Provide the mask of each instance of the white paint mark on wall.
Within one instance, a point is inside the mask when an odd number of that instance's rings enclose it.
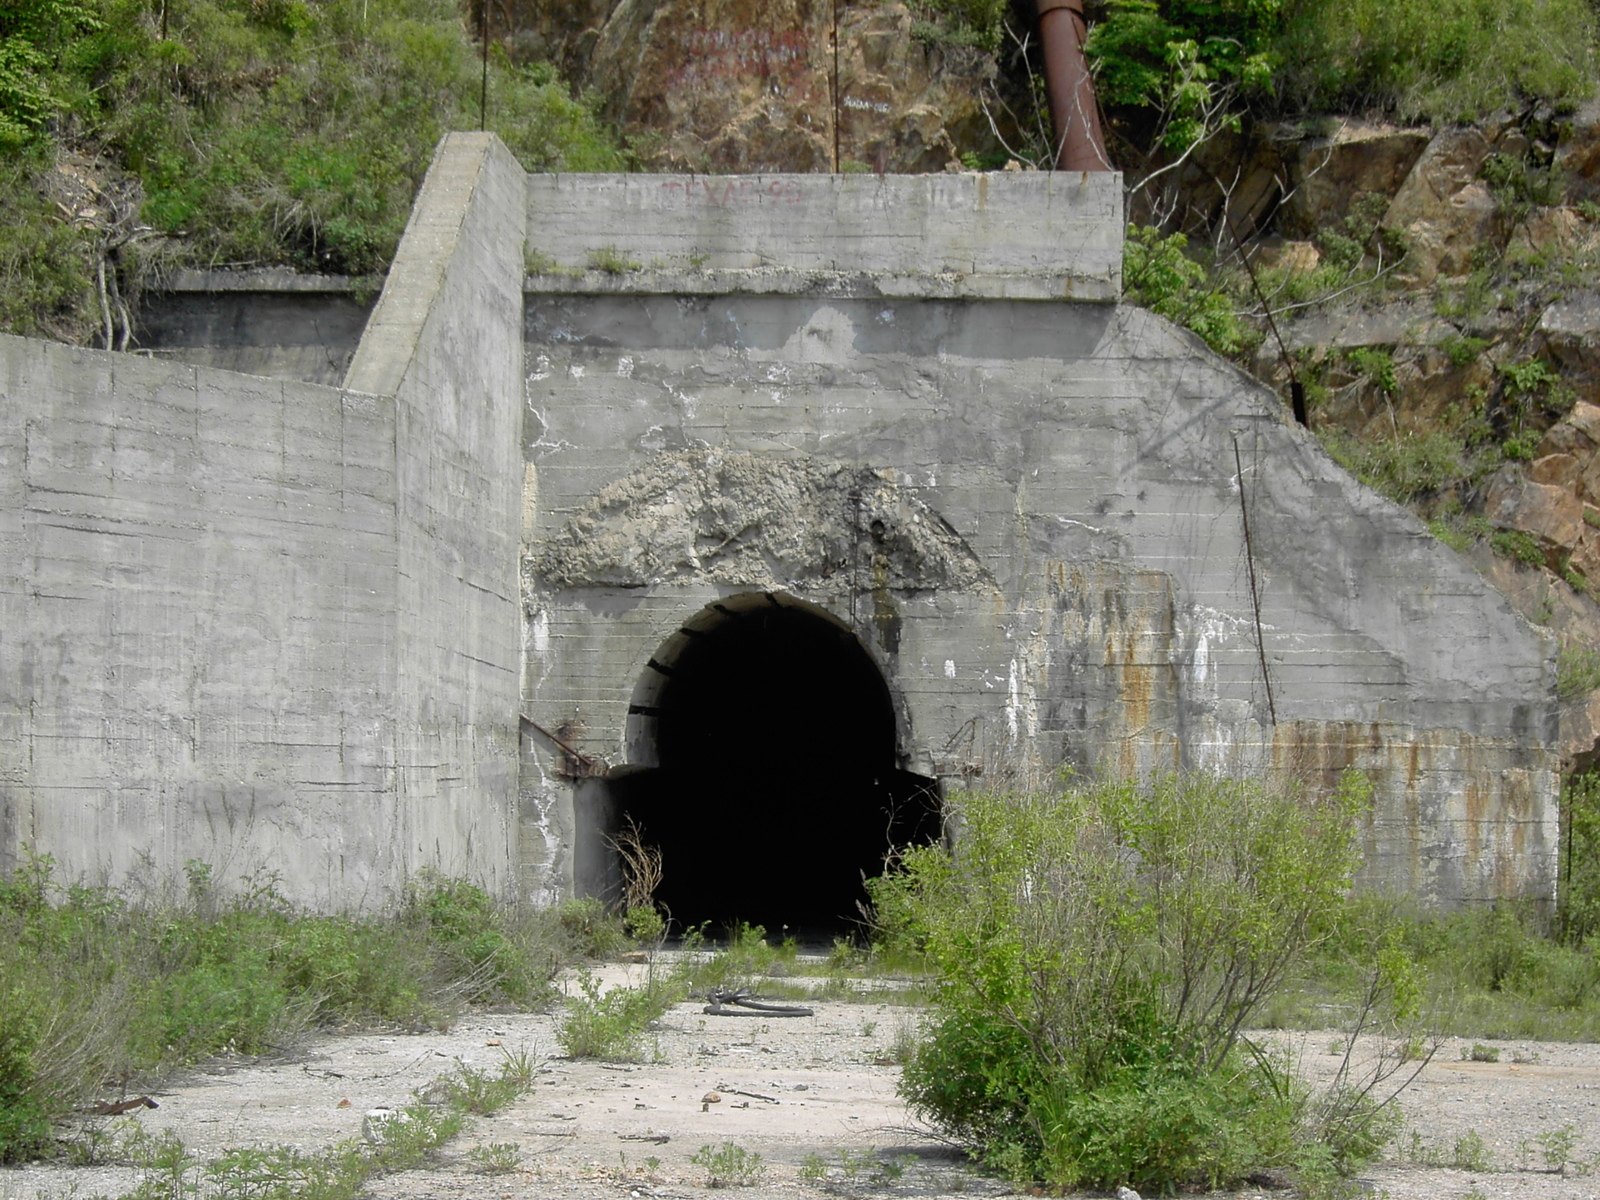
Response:
[[[550,377],[554,373],[551,361],[547,355],[541,353],[535,357],[532,370],[527,377],[529,382],[541,381]]]
[[[954,679],[958,676],[955,662],[951,659],[946,659],[944,663],[944,674],[947,679]]]
[[[1214,676],[1215,664],[1214,655],[1216,650],[1238,635],[1245,622],[1236,615],[1212,608],[1196,606],[1194,627],[1193,676],[1196,684],[1202,686],[1210,684],[1214,694],[1217,682]]]
[[[621,378],[631,378],[634,372],[634,359],[630,356],[624,355],[619,357],[616,370],[617,376]]]
[[[582,365],[576,364],[569,364],[567,370],[569,377],[575,380],[579,380],[583,378],[585,373],[585,369]]]
[[[1019,714],[1021,703],[1018,660],[1014,658],[1010,661],[1008,687],[1005,713],[1009,742],[1012,747],[1016,746],[1019,736]]]

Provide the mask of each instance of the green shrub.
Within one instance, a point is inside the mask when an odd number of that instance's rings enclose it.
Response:
[[[780,957],[780,950],[767,944],[765,927],[740,922],[732,928],[725,947],[705,957],[700,957],[700,948],[705,945],[705,928],[690,931],[685,948],[692,952],[684,968],[685,983],[691,992],[703,992],[713,989],[754,989],[773,969]]]
[[[1238,1033],[1339,905],[1357,861],[1352,826],[1368,792],[1354,775],[1327,800],[1313,802],[1241,782],[1195,775],[1079,788],[1048,796],[967,796],[957,806],[962,836],[954,853],[935,846],[907,852],[901,869],[872,885],[874,902],[922,946],[941,979],[925,1041],[906,1066],[902,1089],[915,1109],[1012,1176],[1056,1188],[1132,1186],[1138,1190],[1218,1185],[1265,1166],[1359,1158],[1355,1134],[1312,1133],[1316,1154],[1304,1151],[1307,1097],[1281,1063],[1243,1047]],[[1369,1137],[1371,1122],[1351,1126]]]
[[[1165,150],[1181,153],[1206,133],[1203,112],[1217,100],[1217,88],[1261,88],[1271,76],[1270,47],[1279,25],[1282,0],[1239,0],[1222,4],[1201,0],[1108,0],[1104,13],[1091,29],[1086,50],[1096,75],[1098,96],[1105,105],[1159,111],[1169,118],[1162,124]]]
[[[676,981],[664,981],[645,988],[616,987],[602,993],[599,980],[588,971],[579,976],[581,995],[570,1000],[568,1012],[557,1033],[558,1042],[570,1057],[615,1060],[632,1060],[640,1057],[643,1037],[649,1026],[682,997],[683,990]]]
[[[1337,462],[1370,487],[1399,503],[1405,504],[1446,490],[1473,476],[1472,467],[1465,460],[1459,436],[1440,430],[1418,435],[1409,433],[1387,439],[1360,441],[1339,427],[1323,427],[1318,433],[1324,447]]]
[[[1557,696],[1564,700],[1576,698],[1600,688],[1600,651],[1575,644],[1562,645],[1557,658]]]
[[[1573,775],[1566,781],[1562,794],[1562,835],[1559,850],[1560,876],[1558,926],[1564,944],[1593,954],[1600,949],[1600,776],[1591,771]]]
[[[1181,233],[1163,235],[1156,227],[1130,226],[1124,248],[1123,279],[1124,301],[1142,306],[1195,332],[1215,351],[1226,354],[1235,353],[1245,345],[1247,334],[1226,291],[1211,279],[1207,267],[1187,256],[1188,239]]]
[[[1001,48],[1008,6],[1005,0],[912,0],[911,8],[916,19],[913,24],[912,35],[926,43],[939,46],[970,47],[993,54]]]
[[[1488,347],[1489,343],[1484,339],[1478,337],[1461,335],[1450,335],[1440,342],[1440,347],[1445,353],[1452,366],[1458,369],[1468,366],[1478,358]]]
[[[724,1142],[718,1149],[705,1144],[690,1158],[690,1162],[705,1169],[708,1174],[708,1186],[713,1188],[754,1186],[765,1173],[765,1165],[759,1153],[747,1151],[732,1142]]]
[[[1519,530],[1497,530],[1490,537],[1490,544],[1494,551],[1502,556],[1527,565],[1538,566],[1544,565],[1547,557],[1536,536]]]
[[[600,900],[593,898],[574,898],[560,903],[555,910],[557,920],[575,954],[590,959],[609,959],[632,947],[622,919],[609,912]]]

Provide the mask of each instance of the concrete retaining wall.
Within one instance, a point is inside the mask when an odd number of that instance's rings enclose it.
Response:
[[[187,859],[209,862],[222,882],[256,869],[279,873],[286,896],[325,908],[385,904],[421,866],[472,876],[503,893],[513,885],[518,639],[516,584],[522,172],[489,138],[446,139],[413,222],[438,236],[409,239],[357,362],[365,391],[286,382],[5,337],[0,345],[0,868],[28,851],[52,854],[69,880],[179,879]]]

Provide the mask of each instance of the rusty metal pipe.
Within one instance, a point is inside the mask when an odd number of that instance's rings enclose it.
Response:
[[[1113,170],[1104,142],[1092,80],[1085,55],[1087,27],[1082,0],[1036,0],[1055,143],[1055,170],[1106,171]]]

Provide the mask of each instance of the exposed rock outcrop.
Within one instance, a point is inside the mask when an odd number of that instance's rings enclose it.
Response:
[[[905,3],[883,0],[837,5],[820,0],[658,0],[587,0],[571,5],[543,0],[513,0],[503,18],[519,55],[559,62],[571,79],[603,96],[606,113],[628,133],[642,157],[657,169],[753,173],[847,169],[917,173],[959,166],[958,149],[992,143],[982,97],[995,72],[990,57],[956,46],[934,47],[915,37],[913,14]]]

